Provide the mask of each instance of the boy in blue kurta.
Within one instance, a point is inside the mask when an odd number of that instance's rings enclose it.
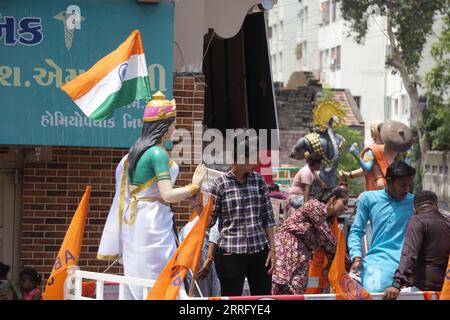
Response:
[[[349,234],[348,243],[351,258],[353,262],[352,271],[357,272],[361,271],[361,278],[363,287],[370,292],[382,292],[391,285],[393,276],[399,262],[407,224],[413,213],[413,195],[409,193],[416,170],[403,161],[395,161],[388,168],[386,174],[387,187],[382,190],[365,192],[361,195],[356,217]],[[373,233],[369,251],[362,259],[362,238],[368,221],[370,221]]]

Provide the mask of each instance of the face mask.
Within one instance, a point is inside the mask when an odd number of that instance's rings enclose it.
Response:
[[[173,148],[174,147],[173,144],[172,140],[167,140],[163,141],[163,145],[162,143],[163,147],[168,151],[171,151]]]

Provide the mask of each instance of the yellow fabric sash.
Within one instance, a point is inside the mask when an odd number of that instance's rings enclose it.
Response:
[[[135,196],[132,196],[128,207],[129,207],[131,212],[129,221],[125,218],[124,222],[128,225],[133,225],[136,219],[137,211],[137,202],[140,201],[146,201],[151,202],[156,201],[160,202],[165,205],[170,205],[167,203],[159,197],[141,197],[139,198]]]
[[[165,205],[170,205],[159,197],[137,197],[137,194],[146,189],[157,183],[157,177],[155,176],[139,186],[129,192],[131,199],[129,203],[125,212],[130,208],[131,212],[129,221],[125,218],[124,222],[128,225],[133,225],[136,219],[137,209],[137,201],[148,201],[150,202],[157,201]],[[126,184],[126,178],[127,162],[125,159],[124,165],[124,169],[122,174],[121,187],[119,201],[119,224],[121,227],[124,211],[124,203]],[[172,160],[168,164],[171,169],[174,164]]]

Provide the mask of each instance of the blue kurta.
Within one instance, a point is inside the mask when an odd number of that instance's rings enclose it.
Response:
[[[400,201],[393,198],[384,190],[371,191],[364,192],[361,196],[356,217],[349,234],[348,243],[351,259],[362,255],[361,247],[366,225],[369,220],[371,224],[373,233],[369,251],[366,254],[363,260],[363,266],[361,272],[362,285],[370,292],[382,292],[392,284],[394,273],[400,261],[400,257],[406,230],[407,224],[413,213],[413,195],[408,193],[406,197]]]

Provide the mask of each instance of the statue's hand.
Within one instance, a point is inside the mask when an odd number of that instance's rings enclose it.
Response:
[[[350,152],[354,157],[358,158],[360,153],[360,149],[357,143],[354,143],[350,148]]]
[[[201,187],[202,185],[203,180],[206,174],[207,169],[205,165],[203,164],[199,164],[201,165],[198,165],[195,171],[193,176],[192,181],[193,184],[198,186]]]
[[[349,175],[349,173],[345,171],[341,170],[339,170],[338,173],[339,179],[345,181],[346,181]]]

